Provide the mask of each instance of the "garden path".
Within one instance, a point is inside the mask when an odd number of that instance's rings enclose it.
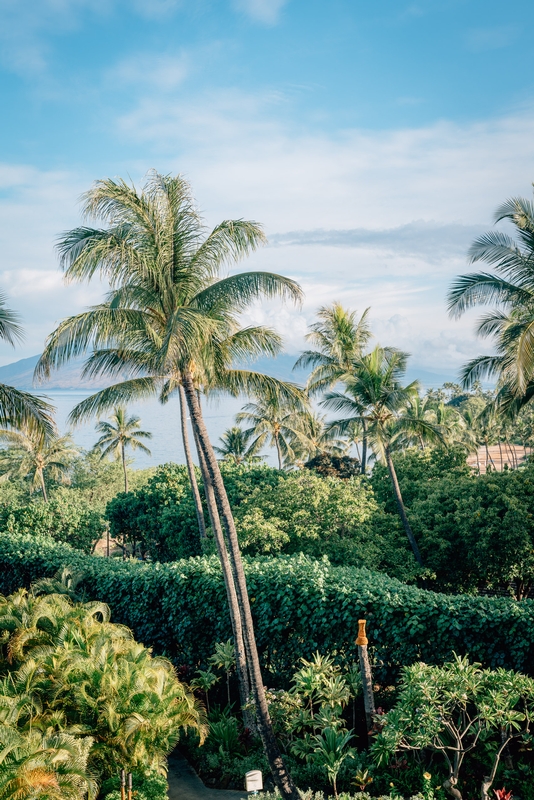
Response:
[[[175,751],[169,759],[168,766],[168,782],[169,786],[168,795],[169,800],[246,800],[247,796],[246,791],[211,789],[205,786],[192,767],[180,753]]]

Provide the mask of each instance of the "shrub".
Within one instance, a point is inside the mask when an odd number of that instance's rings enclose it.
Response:
[[[397,701],[394,708],[380,719],[381,731],[371,749],[379,763],[387,763],[397,752],[416,751],[420,753],[427,750],[444,759],[444,765],[448,770],[448,777],[443,785],[451,795],[461,798],[458,788],[462,766],[466,756],[476,757],[480,752],[483,762],[480,778],[482,800],[489,800],[489,792],[497,776],[505,748],[515,739],[521,739],[524,745],[531,741],[529,725],[534,709],[534,680],[515,672],[503,670],[482,670],[478,664],[469,662],[467,658],[457,658],[439,668],[420,663],[404,669]]]
[[[310,658],[316,650],[350,662],[356,658],[357,619],[367,618],[376,678],[382,682],[392,682],[402,666],[422,661],[435,665],[451,659],[452,653],[467,654],[489,668],[503,667],[531,674],[534,662],[534,602],[500,598],[445,595],[419,589],[365,569],[332,566],[327,560],[317,561],[301,555],[245,559],[245,568],[259,647],[268,681],[277,673],[284,681],[290,678],[300,657]],[[168,564],[153,564],[88,556],[67,546],[44,538],[0,534],[0,588],[5,592],[19,586],[27,586],[38,577],[51,575],[67,563],[84,576],[83,587],[89,597],[108,602],[116,620],[129,626],[140,640],[184,665],[206,664],[216,642],[227,640],[231,634],[221,571],[217,557],[200,557]]]
[[[243,552],[253,555],[275,553],[290,553],[302,552],[316,558],[327,555],[332,562],[387,570],[395,561],[395,551],[402,550],[402,558],[409,565],[412,561],[403,537],[394,525],[391,532],[377,530],[374,523],[379,511],[368,483],[365,478],[355,477],[345,480],[333,477],[324,478],[308,471],[295,473],[271,486],[258,487],[242,500],[235,513],[236,525]]]
[[[307,470],[288,474],[261,464],[237,465],[222,462],[221,467],[229,498],[233,508],[239,540],[244,553],[255,555],[302,552],[313,557],[328,556],[333,563],[358,565],[386,571],[404,579],[412,578],[418,571],[398,522],[378,509],[368,482],[359,476],[344,480],[334,477],[321,477]],[[108,504],[106,512],[112,536],[125,540],[135,548],[136,544],[153,560],[168,561],[202,554],[195,511],[186,468],[171,463],[159,468],[151,479],[136,492],[118,495]]]
[[[492,472],[485,475],[446,475],[429,486],[426,495],[414,500],[411,511],[411,517],[426,565],[435,573],[438,585],[446,589],[472,591],[482,587],[496,588],[513,586],[517,599],[527,596],[534,582],[534,466],[516,471]]]
[[[110,778],[121,769],[161,771],[167,754],[175,744],[181,728],[192,728],[202,734],[204,729],[203,712],[190,692],[178,680],[170,662],[151,655],[150,651],[134,640],[130,631],[109,621],[109,608],[103,603],[73,603],[65,592],[39,596],[20,590],[9,597],[0,597],[0,703],[2,718],[0,733],[1,762],[0,795],[12,798],[5,783],[23,785],[32,776],[42,782],[42,792],[35,788],[35,796],[49,797],[47,789],[59,785],[51,796],[76,800],[95,795],[95,777]]]
[[[15,534],[31,534],[37,536],[49,536],[58,542],[66,542],[87,553],[91,552],[97,541],[105,534],[106,524],[102,513],[76,489],[59,488],[54,491],[48,503],[38,501],[19,506],[17,502],[0,504],[0,530]]]

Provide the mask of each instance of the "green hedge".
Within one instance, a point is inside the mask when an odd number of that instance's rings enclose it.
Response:
[[[301,656],[308,657],[316,650],[332,652],[341,658],[354,658],[358,618],[366,617],[375,661],[375,673],[380,680],[394,680],[401,666],[420,660],[440,664],[454,653],[466,654],[490,668],[503,667],[534,674],[534,602],[499,598],[443,595],[415,588],[383,575],[351,567],[333,567],[325,560],[317,562],[302,555],[247,559],[245,565],[262,661],[282,680],[291,675]],[[165,564],[120,561],[90,556],[48,539],[0,534],[0,591],[8,593],[42,576],[53,574],[60,566],[69,564],[86,575],[83,584],[88,599],[99,599],[111,605],[113,620],[130,626],[137,639],[172,657],[176,663],[191,665],[206,661],[215,643],[230,637],[222,577],[216,557],[202,557]]]

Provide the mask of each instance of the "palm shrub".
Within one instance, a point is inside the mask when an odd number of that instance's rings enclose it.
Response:
[[[2,758],[7,759],[4,773],[12,783],[25,780],[26,765],[31,763],[34,776],[41,772],[50,785],[65,786],[50,797],[82,797],[84,792],[94,795],[95,778],[110,778],[121,769],[162,772],[168,752],[174,747],[183,728],[194,728],[202,737],[204,733],[203,711],[191,693],[177,679],[171,664],[163,658],[156,658],[144,647],[136,642],[127,628],[110,623],[109,607],[102,603],[75,603],[65,594],[38,594],[20,590],[11,596],[0,598],[0,630],[2,634],[0,649],[0,707],[4,724],[0,731]],[[65,759],[46,755],[54,748],[66,751]]]

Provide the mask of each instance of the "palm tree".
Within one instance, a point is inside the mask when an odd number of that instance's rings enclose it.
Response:
[[[30,480],[31,492],[40,487],[44,502],[48,502],[45,478],[45,472],[56,480],[65,480],[73,456],[78,453],[78,449],[74,444],[70,435],[60,437],[44,438],[34,427],[26,431],[0,430],[0,441],[9,445],[0,454],[0,472],[7,476],[16,476]]]
[[[232,462],[237,465],[253,460],[257,460],[261,457],[258,455],[261,445],[256,437],[251,443],[253,435],[252,431],[245,431],[238,426],[233,426],[224,432],[220,439],[222,447],[214,447],[215,452],[224,459]]]
[[[116,406],[112,415],[110,421],[99,421],[95,429],[102,435],[93,447],[101,451],[102,458],[112,453],[117,460],[121,459],[124,475],[124,491],[128,493],[128,482],[125,452],[128,447],[134,450],[140,450],[150,456],[151,452],[139,439],[152,439],[152,433],[139,430],[141,419],[137,416],[128,416],[125,406]]]
[[[328,389],[333,389],[337,383],[341,381],[344,375],[352,372],[354,362],[362,356],[372,336],[368,320],[369,308],[365,310],[358,320],[356,312],[345,309],[337,301],[330,306],[322,306],[318,312],[319,321],[310,326],[310,330],[306,338],[316,349],[303,352],[295,364],[295,368],[313,367],[307,383],[308,393],[312,396]],[[365,475],[367,460],[367,441],[366,422],[362,419],[362,439],[361,472]]]
[[[323,404],[337,412],[348,415],[343,419],[335,420],[330,426],[333,431],[343,434],[355,421],[365,419],[369,436],[375,455],[383,460],[387,466],[401,519],[416,560],[422,566],[422,558],[407,516],[392,457],[392,449],[397,439],[416,436],[428,441],[442,443],[443,437],[439,427],[432,422],[406,413],[407,407],[418,391],[418,385],[416,381],[404,387],[401,382],[406,370],[407,354],[378,346],[373,351],[354,362],[353,373],[344,377],[344,393],[332,391],[326,395]]]
[[[278,352],[280,337],[262,326],[239,329],[239,313],[257,297],[300,297],[300,288],[291,280],[266,272],[246,272],[218,279],[223,264],[238,261],[266,240],[258,224],[242,220],[226,220],[207,235],[193,202],[188,184],[180,177],[163,176],[152,172],[141,193],[121,181],[100,180],[85,197],[85,214],[103,219],[109,226],[101,229],[83,227],[66,234],[60,244],[61,259],[68,280],[86,280],[98,272],[112,286],[105,303],[61,323],[48,340],[36,374],[41,377],[71,358],[94,349],[86,364],[86,373],[114,376],[129,372],[130,377],[86,399],[73,410],[71,418],[77,421],[138,397],[165,396],[176,386],[182,385],[208,483],[212,496],[228,538],[229,552],[223,538],[217,542],[227,588],[234,586],[235,596],[227,590],[233,618],[240,617],[260,732],[276,784],[284,797],[296,797],[296,790],[283,763],[271,726],[260,668],[247,589],[234,522],[215,452],[207,433],[197,392],[201,386],[217,387],[235,394],[268,386],[286,396],[301,396],[294,388],[248,370],[233,369],[234,363],[246,356]],[[234,629],[236,649],[240,646]]]
[[[277,391],[273,391],[268,387],[256,395],[256,401],[245,404],[242,411],[236,415],[236,422],[248,422],[252,426],[244,432],[248,437],[257,436],[258,449],[267,444],[276,449],[278,465],[278,469],[282,469],[284,465],[291,465],[296,460],[295,446],[299,440],[301,422],[293,400],[289,402]]]
[[[479,320],[476,332],[482,337],[493,337],[496,355],[478,357],[467,363],[462,372],[463,384],[468,387],[485,376],[497,376],[500,390],[499,399],[507,406],[517,409],[534,397],[534,203],[523,198],[510,198],[495,212],[495,222],[506,220],[515,227],[514,236],[498,231],[490,231],[475,240],[469,251],[470,263],[483,262],[493,268],[492,272],[485,271],[458,276],[448,294],[450,314],[457,317],[476,305],[498,305]]]
[[[0,427],[16,430],[21,429],[30,430],[43,436],[49,436],[54,434],[54,425],[52,417],[53,407],[41,399],[29,393],[18,390],[13,387],[0,383]],[[5,295],[0,292],[0,338],[13,346],[23,338],[23,331],[18,321],[19,317],[16,313],[7,307]]]
[[[337,455],[342,455],[349,449],[352,443],[337,436],[326,423],[326,417],[315,412],[306,410],[295,413],[294,434],[292,444],[292,449],[299,461],[306,462],[322,454]]]

